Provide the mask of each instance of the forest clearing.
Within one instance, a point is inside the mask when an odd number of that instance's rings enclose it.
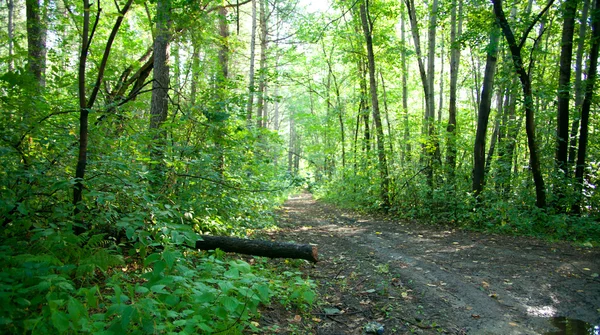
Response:
[[[461,334],[600,334],[600,135],[598,65],[600,46],[600,0],[102,0],[0,0],[0,299],[0,333],[5,334],[383,334],[438,333]]]

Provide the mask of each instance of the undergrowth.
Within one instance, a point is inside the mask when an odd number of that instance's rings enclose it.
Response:
[[[313,281],[302,277],[299,272],[285,271],[281,274],[266,261],[261,259],[253,266],[245,261],[228,257],[220,252],[206,254],[184,248],[184,244],[170,243],[162,250],[151,247],[143,259],[134,249],[126,252],[113,242],[109,242],[101,235],[75,235],[57,230],[39,230],[28,240],[18,241],[4,238],[0,252],[0,299],[4,302],[0,306],[0,333],[72,334],[81,333],[106,334],[211,334],[239,334],[246,330],[260,333],[260,324],[252,321],[259,316],[259,306],[275,302],[304,309],[315,301]],[[137,248],[145,247],[138,243]],[[122,256],[129,253],[134,256]]]
[[[520,236],[529,236],[554,241],[568,241],[588,246],[600,246],[600,226],[598,217],[591,213],[576,215],[557,212],[554,208],[540,209],[535,207],[533,194],[515,192],[508,197],[493,189],[483,195],[481,201],[477,203],[471,193],[466,191],[471,188],[467,180],[457,180],[456,184],[441,183],[432,191],[428,189],[424,176],[417,176],[405,183],[399,178],[390,192],[393,198],[391,208],[382,209],[377,182],[362,176],[348,176],[343,181],[336,179],[312,187],[317,198],[344,208],[367,212],[383,212],[398,219],[415,219],[427,224],[448,226],[480,231]]]

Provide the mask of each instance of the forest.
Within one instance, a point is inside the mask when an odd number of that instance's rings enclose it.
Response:
[[[262,311],[276,305],[302,316],[319,304],[318,282],[301,270],[309,263],[299,260],[274,261],[194,248],[203,235],[261,239],[278,230],[282,206],[289,196],[305,191],[329,206],[435,226],[563,243],[594,249],[600,245],[600,196],[595,191],[600,181],[600,120],[593,117],[600,107],[597,71],[600,45],[600,0],[426,0],[112,0],[4,0],[0,5],[0,166],[0,298],[0,332],[56,334],[254,334],[270,333],[259,320]]]

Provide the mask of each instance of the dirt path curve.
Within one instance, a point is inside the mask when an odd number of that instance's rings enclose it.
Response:
[[[318,244],[321,261],[314,267],[306,267],[302,270],[318,282],[322,304],[314,311],[312,319],[294,320],[280,329],[296,334],[364,334],[364,326],[371,322],[378,322],[384,326],[385,334],[427,333],[474,334],[543,334],[554,329],[549,321],[549,316],[562,316],[581,320],[600,326],[600,250],[574,247],[566,244],[553,244],[529,238],[516,238],[425,226],[415,223],[394,221],[341,210],[333,206],[314,201],[310,194],[305,193],[289,198],[281,212],[280,223],[284,229],[275,233],[275,239]]]

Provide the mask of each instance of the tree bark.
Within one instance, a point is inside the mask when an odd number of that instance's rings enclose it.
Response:
[[[88,139],[89,112],[93,107],[97,97],[111,51],[112,45],[121,25],[124,17],[134,0],[129,0],[122,9],[118,16],[106,43],[103,55],[97,73],[95,84],[88,100],[86,97],[86,70],[88,53],[94,31],[90,31],[90,13],[91,5],[88,0],[84,0],[84,16],[82,34],[81,52],[79,57],[78,80],[78,91],[80,118],[79,119],[79,149],[75,177],[76,180],[73,191],[73,204],[75,208],[74,212],[77,217],[80,211],[79,207],[83,198],[84,180],[87,163]],[[81,226],[74,229],[77,234],[83,233],[85,228]],[[99,1],[96,20],[99,20],[99,15],[101,10]],[[77,218],[78,221],[83,222],[82,218]]]
[[[45,20],[42,16],[39,0],[26,0],[26,18],[27,34],[28,56],[28,67],[31,74],[33,75],[40,87],[45,87],[46,55],[46,33]]]
[[[171,37],[170,32],[170,0],[157,0],[156,36],[154,42],[154,58],[153,73],[154,79],[152,87],[152,91],[150,115],[150,129],[153,133],[153,139],[154,143],[151,146],[150,154],[152,159],[155,163],[152,168],[153,172],[153,177],[150,182],[154,186],[159,186],[164,180],[164,167],[162,161],[167,134],[165,130],[161,128],[162,124],[166,121],[168,113],[169,98],[168,93],[170,83],[169,68],[169,42]]]
[[[573,39],[575,24],[575,19],[578,0],[566,0],[563,4],[564,23],[561,40],[561,50],[559,76],[558,91],[557,135],[556,159],[558,167],[566,177],[568,174],[568,168],[567,164],[568,156],[569,126],[570,83],[571,79],[571,63],[573,51]],[[564,192],[559,189],[557,193],[560,195]],[[561,188],[560,183],[558,187]]]
[[[463,21],[462,10],[462,0],[453,0],[451,12],[451,48],[450,71],[449,115],[448,119],[447,130],[448,134],[446,164],[450,180],[453,180],[455,175],[457,150],[456,145],[456,128],[457,122],[456,118],[457,112],[457,98],[458,76],[460,61],[461,47],[458,41],[462,34],[462,25]],[[458,5],[458,14],[457,12]]]
[[[575,117],[573,118],[570,135],[569,157],[568,160],[570,166],[575,163],[577,146],[577,135],[579,127],[582,103],[584,94],[582,85],[583,69],[583,59],[587,26],[587,21],[590,4],[590,0],[584,0],[581,16],[578,38],[578,43],[576,55],[575,74],[575,81],[574,85],[575,95]]]
[[[366,43],[367,51],[369,77],[370,91],[373,116],[376,130],[379,167],[381,180],[380,183],[380,195],[382,203],[382,207],[386,209],[389,208],[390,203],[389,196],[389,182],[388,169],[385,148],[385,143],[382,123],[381,120],[377,90],[375,62],[372,39],[372,29],[368,17],[367,8],[364,3],[361,3],[359,7],[362,25]]]
[[[390,122],[388,106],[387,101],[387,93],[383,72],[380,71],[379,74],[380,74],[382,91],[383,95],[384,109],[387,128],[389,141],[390,156],[392,157],[392,162],[393,164],[394,151],[393,146],[393,142],[392,140],[394,137],[392,133],[391,122]]]
[[[260,52],[259,75],[259,82],[257,102],[257,110],[256,114],[257,120],[257,128],[265,127],[267,118],[266,111],[266,105],[265,101],[266,89],[267,53],[268,42],[267,39],[267,12],[266,14],[268,4],[267,0],[259,0],[260,7],[259,8],[259,17],[261,34],[260,39]]]
[[[14,68],[13,52],[14,44],[14,0],[7,0],[8,14],[7,26],[8,42],[8,72],[12,72]]]
[[[251,123],[253,111],[254,95],[255,88],[254,86],[255,78],[255,56],[256,34],[256,0],[252,0],[252,26],[251,30],[250,51],[250,58],[249,79],[249,83],[248,87],[249,92],[249,96],[247,104],[247,121],[248,127]]]
[[[401,55],[402,77],[402,109],[404,116],[404,149],[402,152],[402,161],[406,162],[411,153],[410,134],[410,128],[408,112],[408,88],[407,81],[408,67],[406,59],[406,47],[405,26],[406,20],[405,11],[401,9],[401,38],[402,48]]]
[[[225,252],[231,252],[273,258],[285,258],[302,259],[310,261],[314,263],[318,262],[318,248],[309,244],[299,244],[279,242],[275,242],[263,240],[254,240],[220,236],[202,235],[202,240],[196,241],[195,248],[199,250],[214,250],[218,248]]]
[[[591,46],[589,58],[589,64],[588,75],[585,86],[585,96],[582,104],[581,117],[581,127],[580,131],[576,170],[575,174],[576,180],[576,191],[579,195],[578,200],[573,207],[574,213],[581,213],[581,201],[582,197],[581,192],[583,185],[585,163],[587,152],[588,137],[589,131],[589,119],[592,100],[594,96],[594,89],[597,73],[597,69],[600,45],[600,0],[595,0],[592,12],[592,27]]]
[[[537,20],[534,21],[525,32],[520,44],[518,44],[510,27],[502,8],[502,0],[492,0],[494,5],[494,11],[497,19],[509,46],[512,56],[513,64],[521,83],[524,100],[524,106],[526,114],[526,129],[530,160],[530,165],[534,180],[536,195],[536,206],[542,208],[546,208],[546,192],[543,177],[541,170],[538,150],[536,144],[533,97],[531,84],[531,80],[523,65],[523,60],[521,54],[523,42],[534,25]],[[549,8],[553,1],[551,0],[543,10],[537,17],[539,19]]]
[[[433,99],[433,94],[432,90],[433,86],[428,76],[432,71],[432,69],[428,67],[429,73],[426,71],[423,59],[423,55],[421,50],[419,30],[416,15],[416,10],[414,6],[414,0],[405,0],[410,21],[413,38],[419,69],[420,76],[424,93],[425,105],[425,109],[423,129],[423,134],[429,144],[431,143],[433,132],[434,134],[433,121],[433,108],[434,104]],[[435,154],[434,150],[436,151],[440,149],[438,148],[431,150],[426,143],[422,146],[423,150],[422,158],[427,157],[427,168],[426,170],[427,180],[430,191],[433,191],[433,162]],[[428,62],[428,66],[432,66],[433,62]],[[435,0],[435,6],[437,6],[437,0]],[[433,40],[435,43],[435,38]]]
[[[488,52],[481,96],[481,102],[479,106],[477,126],[474,148],[473,185],[472,186],[473,194],[477,201],[481,200],[480,196],[483,190],[485,181],[485,160],[486,136],[493,92],[494,79],[497,61],[498,48],[498,44],[500,36],[500,32],[494,27],[490,34],[490,42],[488,46]]]
[[[78,78],[78,93],[80,114],[79,125],[79,150],[75,176],[76,180],[73,191],[73,204],[75,208],[74,212],[76,216],[80,213],[79,206],[82,200],[83,188],[83,180],[85,173],[87,162],[88,132],[88,120],[89,110],[87,109],[86,86],[86,68],[89,44],[90,18],[90,5],[89,0],[84,0],[84,12],[82,33],[81,50],[79,59]],[[86,231],[85,227],[83,225],[74,229],[78,235]],[[80,218],[75,219],[82,222]]]

